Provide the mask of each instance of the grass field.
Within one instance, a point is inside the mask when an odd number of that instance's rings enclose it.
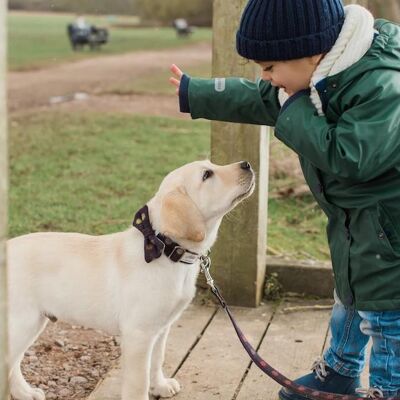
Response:
[[[66,33],[66,25],[74,20],[74,15],[25,13],[11,12],[8,17],[9,39],[9,69],[16,70],[34,69],[48,65],[60,64],[65,61],[75,60],[98,55],[122,53],[132,51],[171,48],[201,41],[211,41],[211,29],[197,29],[193,35],[186,39],[178,39],[173,28],[110,28],[110,42],[99,51],[91,52],[87,48],[82,52],[72,52]],[[100,26],[107,26],[110,22],[104,17],[88,17],[87,22]]]
[[[13,122],[12,127],[10,149],[11,156],[10,235],[14,236],[29,231],[47,230],[80,231],[90,233],[105,233],[127,228],[135,210],[150,198],[167,172],[191,160],[206,158],[209,145],[208,124],[184,123],[164,118],[135,118],[119,115],[90,114],[70,115],[57,112],[22,118]]]
[[[33,116],[20,117],[12,120],[10,140],[11,171],[10,182],[10,237],[34,231],[77,231],[93,234],[111,233],[128,227],[135,211],[153,195],[165,174],[184,163],[209,157],[210,135],[209,124],[201,121],[195,122],[153,117],[137,117],[115,114],[71,114],[48,112]],[[287,253],[296,258],[328,258],[324,231],[325,217],[315,207],[311,198],[300,199],[278,199],[269,201],[269,246],[283,253]],[[280,182],[271,180],[272,188]]]

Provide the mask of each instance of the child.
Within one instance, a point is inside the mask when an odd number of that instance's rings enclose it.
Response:
[[[356,390],[360,385],[359,377],[365,362],[365,349],[370,336],[373,342],[370,364],[370,389],[358,391],[367,397],[400,396],[400,27],[385,20],[374,20],[371,14],[362,6],[352,5],[344,8],[340,0],[249,0],[243,14],[237,36],[237,51],[244,58],[255,61],[262,69],[262,78],[254,82],[236,78],[210,80],[189,78],[174,65],[170,68],[177,77],[169,79],[178,89],[181,111],[190,112],[193,118],[199,118],[274,126],[276,136],[299,155],[304,176],[315,198],[328,217],[327,232],[335,278],[335,304],[331,319],[332,341],[323,358],[315,362],[312,373],[297,379],[298,383],[321,391],[357,395]],[[306,400],[302,397],[283,388],[279,393],[280,400]]]

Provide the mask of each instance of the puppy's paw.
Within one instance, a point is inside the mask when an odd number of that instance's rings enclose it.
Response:
[[[178,381],[172,378],[168,379],[165,379],[157,384],[153,386],[150,388],[150,392],[153,396],[157,397],[161,397],[168,398],[173,396],[177,394],[181,389],[180,385]]]
[[[43,390],[36,388],[32,391],[33,400],[45,400],[45,394]]]
[[[31,388],[28,390],[24,389],[20,390],[11,391],[12,395],[15,400],[45,400],[45,394],[41,389],[35,388]]]

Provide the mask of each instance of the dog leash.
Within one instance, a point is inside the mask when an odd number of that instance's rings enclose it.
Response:
[[[350,395],[343,395],[332,393],[319,391],[296,383],[289,379],[283,375],[264,360],[259,355],[249,342],[239,327],[232,314],[226,302],[222,296],[210,273],[211,261],[209,255],[202,255],[200,258],[200,267],[202,272],[205,276],[207,283],[210,287],[212,292],[215,296],[230,319],[239,339],[252,361],[267,375],[282,386],[304,397],[315,400],[365,400],[365,397]],[[381,397],[379,398],[383,400],[400,400],[400,398],[390,397],[387,398]]]

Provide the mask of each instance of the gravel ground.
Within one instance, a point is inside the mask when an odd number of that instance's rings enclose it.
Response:
[[[86,399],[105,376],[108,371],[115,367],[121,354],[119,345],[120,341],[119,337],[108,336],[99,331],[79,326],[72,325],[59,321],[55,323],[49,322],[46,328],[37,340],[26,352],[22,365],[22,370],[26,379],[32,386],[41,388],[46,394],[46,400]],[[198,282],[197,294],[193,302],[198,305],[208,305],[215,304],[215,300],[210,295],[205,280],[202,275]]]
[[[98,382],[115,364],[120,355],[120,348],[117,343],[118,339],[94,330],[59,322],[54,324],[50,322],[45,330],[36,342],[26,351],[22,366],[22,370],[27,381],[35,387],[40,387],[45,391],[47,400],[58,399],[86,399],[94,389]]]

